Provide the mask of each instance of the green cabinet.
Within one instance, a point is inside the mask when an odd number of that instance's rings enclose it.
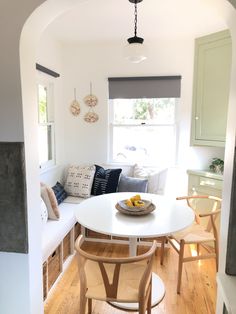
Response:
[[[230,34],[228,30],[226,30],[196,39],[195,44],[194,84],[193,89],[192,127],[191,134],[191,145],[208,146],[222,147],[225,143],[228,104],[230,81],[232,47]]]
[[[209,195],[216,196],[221,198],[222,196],[223,179],[223,175],[218,174],[207,171],[199,170],[187,170],[188,178],[188,195]]]

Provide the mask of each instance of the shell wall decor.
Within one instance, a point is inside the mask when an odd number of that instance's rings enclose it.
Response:
[[[89,123],[93,123],[97,122],[99,118],[98,114],[94,112],[94,108],[97,104],[98,102],[98,98],[94,95],[92,93],[92,83],[90,83],[90,94],[85,97],[84,98],[84,103],[89,107],[89,111],[85,114],[84,119],[85,121]]]
[[[74,99],[71,104],[70,107],[70,113],[71,111],[72,115],[77,116],[80,114],[81,108],[80,110],[80,105],[76,98],[76,88],[74,88]]]

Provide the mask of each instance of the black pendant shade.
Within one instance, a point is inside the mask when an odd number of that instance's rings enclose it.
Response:
[[[125,58],[131,62],[134,63],[139,63],[144,60],[147,59],[146,53],[146,48],[143,44],[144,40],[143,38],[138,36],[137,33],[138,18],[137,9],[137,4],[143,1],[144,0],[130,0],[128,1],[134,4],[134,36],[131,37],[127,39],[128,43],[128,44],[125,48]]]
[[[144,39],[140,37],[134,36],[135,37],[131,37],[127,39],[128,43],[130,44],[137,43],[142,44],[144,41]]]

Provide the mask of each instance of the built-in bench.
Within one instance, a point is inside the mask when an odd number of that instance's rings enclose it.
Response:
[[[43,269],[44,299],[46,299],[49,291],[59,276],[63,271],[66,265],[65,263],[68,258],[74,253],[74,243],[81,231],[80,226],[77,222],[74,213],[76,204],[66,203],[64,202],[59,205],[60,213],[60,220],[48,220],[46,224],[43,226],[42,239],[42,255]]]
[[[84,198],[71,197],[69,196],[66,200],[59,205],[60,215],[60,220],[53,220],[49,219],[43,226],[42,239],[42,256],[43,270],[44,300],[46,299],[50,290],[54,284],[59,278],[69,263],[74,251],[74,243],[80,233],[84,234],[86,240],[91,241],[100,241],[98,242],[110,241],[114,243],[124,243],[124,240],[117,237],[113,237],[97,233],[82,227],[77,223],[75,215],[75,210],[78,204],[84,200]],[[160,171],[157,178],[159,186],[159,190],[157,190],[157,194],[163,194],[166,177],[166,169]],[[127,166],[124,170],[124,174],[129,174],[131,168]],[[128,242],[128,239],[124,239]]]

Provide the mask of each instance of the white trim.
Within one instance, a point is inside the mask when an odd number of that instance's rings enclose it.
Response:
[[[49,168],[45,168],[41,169],[40,167],[40,175],[43,174],[44,174],[51,171],[55,170],[61,166],[55,164],[54,165],[47,167]]]
[[[217,273],[217,278],[216,276],[218,287],[218,288],[221,294],[222,300],[226,307],[228,312],[228,314],[235,314],[236,312],[236,301],[235,297],[236,285],[236,278],[235,276],[231,276],[221,273]]]
[[[37,96],[38,124],[40,126],[51,126],[51,136],[50,136],[52,159],[46,161],[46,162],[39,164],[40,170],[40,174],[56,165],[56,159],[55,138],[55,133],[54,112],[54,79],[43,74],[41,75],[37,75],[37,91],[38,91],[38,86],[41,85],[45,87],[46,87],[47,93],[47,113],[48,121],[45,123],[40,123],[39,120],[39,103],[38,92],[37,92]]]

